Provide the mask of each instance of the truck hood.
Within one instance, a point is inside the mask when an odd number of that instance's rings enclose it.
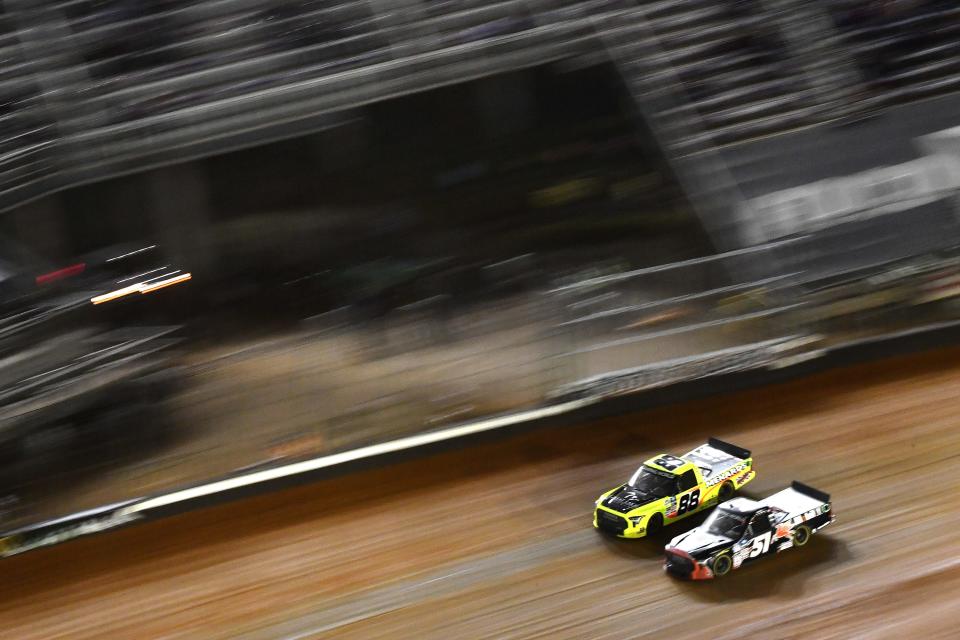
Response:
[[[667,547],[686,552],[697,559],[703,559],[719,549],[731,546],[736,541],[728,537],[711,534],[705,531],[695,529],[673,539]]]
[[[649,494],[643,493],[636,490],[631,487],[624,485],[611,493],[602,500],[602,506],[621,513],[627,513],[641,506],[655,502],[660,499]]]

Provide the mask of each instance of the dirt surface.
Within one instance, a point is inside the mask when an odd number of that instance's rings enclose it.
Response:
[[[829,372],[796,382],[560,430],[543,431],[98,536],[4,560],[0,599],[0,627],[4,638],[225,638],[254,640],[272,638],[624,638],[660,635],[673,638],[841,638],[958,637],[960,586],[960,474],[956,473],[960,443],[960,349]],[[595,533],[589,525],[594,497],[623,480],[643,458],[663,450],[681,454],[711,434],[753,449],[758,477],[746,495],[764,496],[798,478],[831,493],[838,519],[802,549],[793,549],[711,583],[682,583],[663,574],[660,553],[665,540],[693,524],[679,523],[656,540],[616,541]]]

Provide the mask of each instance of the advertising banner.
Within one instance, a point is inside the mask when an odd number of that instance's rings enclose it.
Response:
[[[821,356],[823,351],[817,346],[821,336],[811,335],[793,335],[729,348],[688,357],[664,361],[627,370],[613,371],[565,385],[554,391],[551,396],[556,402],[582,398],[606,398],[630,394],[688,381],[749,371],[764,368],[777,368],[793,365],[805,359],[810,359]]]
[[[960,96],[949,96],[889,109],[878,116],[852,124],[816,126],[727,148],[721,152],[741,191],[743,199],[732,214],[740,235],[739,246],[750,246],[794,238],[800,241],[788,245],[778,256],[782,269],[828,275],[951,248],[960,241],[960,218],[956,209],[960,182]]]

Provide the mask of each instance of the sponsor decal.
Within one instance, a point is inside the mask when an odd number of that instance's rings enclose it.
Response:
[[[740,463],[711,478],[706,483],[707,486],[714,486],[740,473],[746,469],[746,463]]]
[[[738,569],[742,564],[746,558],[750,555],[751,551],[751,546],[743,546],[743,547],[735,551],[732,558],[733,560],[733,568]]]
[[[665,513],[668,518],[674,517],[676,513],[676,508],[677,502],[675,496],[669,496],[664,501],[664,509]]]
[[[735,484],[737,488],[740,488],[755,477],[755,471],[748,471],[735,479]]]

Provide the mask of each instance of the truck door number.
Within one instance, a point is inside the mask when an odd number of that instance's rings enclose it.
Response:
[[[768,531],[762,535],[757,537],[752,540],[752,546],[749,557],[754,558],[768,551],[770,546],[772,532]]]
[[[681,515],[689,511],[695,510],[699,504],[700,490],[698,489],[688,494],[685,494],[680,498],[678,506],[677,515]]]
[[[685,460],[669,455],[664,455],[654,460],[654,464],[655,464],[665,469],[672,471],[685,464]]]

